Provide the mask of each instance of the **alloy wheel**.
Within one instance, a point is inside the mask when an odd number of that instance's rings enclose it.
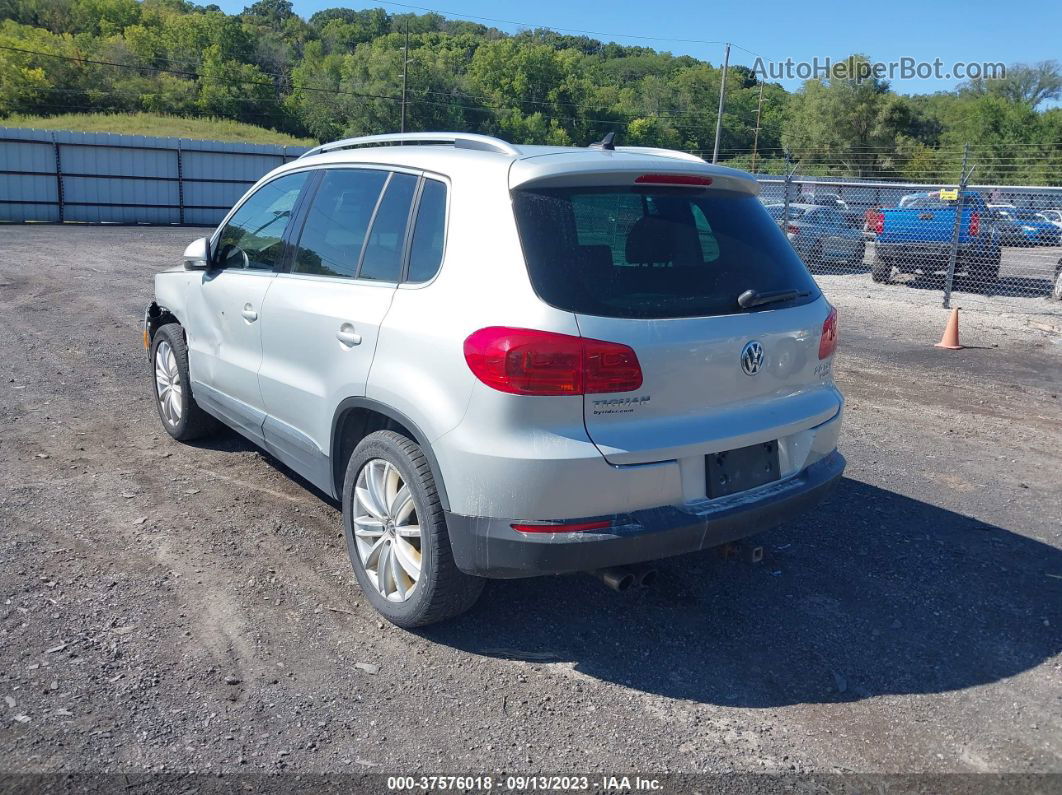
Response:
[[[157,398],[163,418],[170,426],[176,426],[180,421],[182,414],[182,396],[183,392],[181,380],[174,352],[170,344],[163,340],[157,347],[155,355],[155,371]]]
[[[404,602],[412,596],[420,579],[422,558],[422,539],[418,513],[411,489],[395,465],[377,457],[367,462],[360,471],[354,488],[353,533],[359,559],[371,583],[385,599],[395,602]]]

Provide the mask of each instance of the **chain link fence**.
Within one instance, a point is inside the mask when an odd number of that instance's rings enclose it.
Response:
[[[951,184],[868,180],[836,177],[804,177],[791,172],[775,176],[759,176],[762,200],[811,271],[830,290],[857,290],[891,298],[938,302],[947,308],[957,301],[998,311],[1062,314],[1062,187],[975,184],[970,178],[976,164],[966,162],[957,182]]]

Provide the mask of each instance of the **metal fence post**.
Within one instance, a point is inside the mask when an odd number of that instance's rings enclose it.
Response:
[[[183,176],[182,153],[181,141],[179,138],[176,152],[177,158],[177,172],[179,211],[179,224],[184,226],[185,220],[184,195]]]
[[[63,181],[61,164],[60,145],[56,138],[54,131],[52,137],[54,152],[56,176],[58,214],[58,219],[60,223],[64,222],[64,208]]]
[[[797,167],[790,168],[791,162],[791,158],[789,152],[785,152],[785,159],[786,163],[785,176],[783,186],[784,193],[783,200],[783,213],[780,222],[780,227],[783,232],[787,234],[789,218],[790,194],[793,176]]]
[[[943,308],[950,308],[950,300],[952,292],[955,272],[957,264],[958,252],[962,221],[965,193],[968,181],[970,175],[967,170],[969,150],[969,143],[965,144],[956,205],[956,214],[952,234],[947,273],[944,287]]]

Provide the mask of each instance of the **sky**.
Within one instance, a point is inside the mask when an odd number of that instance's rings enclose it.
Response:
[[[437,11],[447,17],[469,19],[512,33],[528,27],[548,27],[562,32],[583,33],[600,39],[690,55],[719,65],[723,60],[723,42],[732,42],[731,63],[753,67],[759,55],[766,62],[839,60],[853,52],[863,52],[879,63],[899,62],[904,57],[927,63],[939,58],[946,74],[956,62],[1032,63],[1049,59],[1062,60],[1062,3],[1036,0],[1013,6],[994,0],[846,0],[723,2],[719,0],[649,0],[597,2],[562,0],[537,0],[533,3],[502,0],[412,0],[407,4],[342,0],[293,0],[295,12],[306,18],[321,9],[340,6],[354,8],[382,7],[393,13]],[[889,83],[899,94],[929,93],[955,88],[958,78],[900,79],[898,73]],[[237,13],[254,0],[212,0],[228,13]],[[790,79],[770,78],[793,91],[803,82],[795,76]]]

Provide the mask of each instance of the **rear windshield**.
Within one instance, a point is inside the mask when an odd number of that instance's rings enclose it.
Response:
[[[614,187],[514,190],[514,208],[532,285],[542,299],[557,308],[582,314],[630,318],[673,318],[739,313],[738,295],[750,289],[760,292],[796,290],[802,295],[786,302],[764,305],[765,310],[814,301],[820,294],[812,278],[773,219],[754,196],[728,192],[683,189]]]
[[[796,220],[801,218],[809,211],[805,208],[802,208],[790,206],[788,210],[788,220]],[[776,206],[770,206],[766,208],[768,212],[776,221],[781,219],[785,210],[784,204]]]

